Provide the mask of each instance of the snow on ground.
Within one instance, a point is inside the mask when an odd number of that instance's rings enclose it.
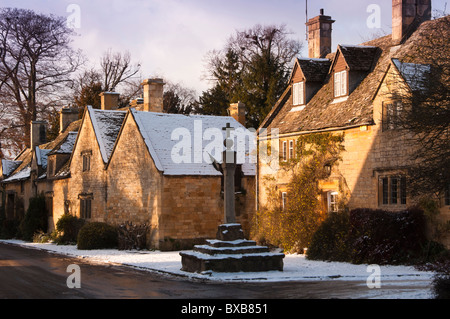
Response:
[[[24,247],[43,250],[65,255],[82,258],[87,261],[115,264],[130,266],[145,270],[174,275],[214,281],[244,281],[256,282],[261,281],[303,281],[326,280],[360,281],[362,285],[367,286],[368,278],[375,273],[366,265],[355,265],[350,263],[317,261],[307,260],[304,255],[294,254],[288,254],[284,259],[284,271],[224,273],[213,272],[208,274],[187,273],[181,270],[181,257],[178,251],[169,252],[153,251],[121,251],[112,249],[96,250],[78,250],[75,245],[58,245],[47,243],[43,244],[26,242],[18,240],[1,240],[1,242],[19,245]],[[419,271],[410,266],[380,266],[381,284],[383,288],[391,286],[402,286],[404,289],[390,289],[390,294],[381,293],[380,289],[367,289],[367,294],[360,298],[425,299],[432,298],[431,287],[433,272]],[[412,286],[406,293],[404,287]]]

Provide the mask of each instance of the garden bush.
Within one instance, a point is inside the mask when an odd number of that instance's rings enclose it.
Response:
[[[433,286],[432,290],[435,298],[438,299],[450,299],[450,251],[442,247],[444,249],[439,249],[439,254],[437,258],[432,262],[424,265],[420,265],[416,268],[423,271],[433,271],[435,274],[433,280]]]
[[[426,221],[422,210],[412,208],[404,211],[396,212],[368,209],[356,209],[351,211],[348,216],[344,213],[331,214],[314,235],[312,242],[308,250],[308,258],[312,259],[344,261],[355,263],[382,264],[402,264],[415,263],[423,257],[423,250],[427,243],[426,236]]]
[[[6,219],[6,218],[1,221],[0,222],[0,239],[11,239],[17,237],[20,232],[19,229],[20,222],[16,219]]]
[[[78,234],[80,230],[84,224],[84,220],[70,214],[63,214],[57,222],[56,227],[57,237],[56,235],[55,242],[58,244],[69,244],[76,243],[77,241]]]
[[[88,222],[81,228],[78,235],[77,244],[78,249],[83,250],[102,249],[113,248],[117,248],[118,242],[118,235],[117,228],[108,224],[100,222]]]
[[[341,212],[337,213],[331,213],[325,221],[320,225],[318,230],[314,234],[312,238],[312,242],[308,250],[308,258],[318,260],[348,261],[350,257],[349,255],[350,251],[349,244],[349,214],[346,212]]]
[[[32,241],[34,234],[41,231],[45,233],[47,231],[48,223],[48,219],[47,212],[45,206],[45,197],[41,195],[29,199],[30,200],[28,209],[25,214],[24,218],[21,222],[19,227],[21,232],[22,238],[27,241]]]

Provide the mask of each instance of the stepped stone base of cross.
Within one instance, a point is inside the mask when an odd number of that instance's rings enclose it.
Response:
[[[252,272],[278,270],[282,272],[284,254],[269,252],[268,247],[262,246],[257,246],[255,241],[248,240],[244,239],[244,234],[241,225],[236,223],[235,206],[235,191],[234,186],[236,163],[236,152],[231,149],[233,145],[233,141],[230,137],[230,131],[235,129],[228,124],[223,128],[227,133],[227,137],[224,142],[226,149],[222,154],[222,164],[217,163],[212,157],[212,163],[215,169],[222,173],[224,177],[224,224],[219,225],[215,240],[207,240],[205,245],[195,245],[192,252],[180,252],[182,259],[182,270],[189,272],[209,273],[213,271],[220,272]]]
[[[283,259],[285,255],[281,253],[271,253],[268,247],[264,246],[258,246],[255,241],[245,239],[241,225],[236,223],[218,225],[218,229],[216,239],[207,240],[205,245],[195,245],[193,251],[180,252],[182,259],[182,266],[181,270],[189,272],[194,272],[206,274],[213,272],[250,272],[271,271],[275,270],[279,271],[283,271]]]

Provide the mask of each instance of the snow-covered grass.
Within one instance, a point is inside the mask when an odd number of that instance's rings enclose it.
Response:
[[[153,251],[121,251],[112,249],[98,250],[79,250],[73,245],[63,245],[32,243],[16,240],[2,240],[2,242],[19,245],[24,247],[44,250],[64,255],[82,258],[87,261],[93,261],[103,263],[118,264],[135,267],[141,269],[191,278],[199,278],[214,281],[249,281],[253,282],[262,281],[301,281],[332,280],[358,281],[366,287],[368,278],[375,273],[366,265],[356,265],[347,263],[335,262],[313,261],[306,259],[304,255],[292,254],[286,255],[284,259],[284,271],[224,273],[213,272],[208,274],[187,273],[181,270],[181,257],[178,251],[169,252]],[[391,294],[377,293],[381,289],[367,289],[367,295],[361,298],[418,298],[422,299],[433,298],[430,289],[434,273],[430,272],[419,271],[410,266],[380,266],[380,278],[382,287],[390,287],[388,285],[411,286],[410,291],[390,289]]]

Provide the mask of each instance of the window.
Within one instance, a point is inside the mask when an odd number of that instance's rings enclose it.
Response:
[[[305,104],[304,97],[304,82],[300,82],[298,83],[294,83],[293,86],[293,104],[294,106],[298,105],[302,105]]]
[[[392,130],[397,128],[397,122],[399,114],[402,110],[402,106],[401,102],[395,101],[393,102],[383,102],[382,107],[382,130],[385,131]]]
[[[91,171],[90,170],[90,161],[92,153],[91,151],[86,151],[82,153],[82,161],[83,169],[82,167],[83,172]]]
[[[406,183],[406,176],[405,178],[404,176],[400,178],[400,204],[405,205],[406,205],[406,192],[407,188]]]
[[[90,219],[91,217],[91,200],[90,198],[86,198],[84,199],[80,199],[80,217],[83,219]]]
[[[343,71],[334,73],[334,96],[337,97],[343,96],[347,95],[347,71],[345,70]]]
[[[281,193],[282,205],[282,209],[284,212],[287,207],[287,192],[283,192]]]
[[[47,192],[45,195],[45,207],[47,214],[48,217],[53,217],[53,196],[54,196],[53,192]]]
[[[380,183],[379,194],[380,194],[379,201],[379,205],[406,205],[406,187],[407,189],[406,180],[406,176],[390,176],[388,177],[382,177],[379,179]]]
[[[387,178],[383,178],[381,179],[382,185],[382,203],[383,205],[387,205],[388,203],[389,194],[388,189],[388,184],[389,179]]]
[[[295,141],[291,140],[289,142],[289,158],[292,159],[294,158],[294,142]]]
[[[92,203],[93,195],[91,194],[81,194],[79,195],[80,203],[80,217],[83,219],[89,219],[92,217],[92,213],[91,209],[92,207]]]
[[[327,197],[328,211],[330,213],[334,212],[338,212],[338,192],[332,191],[331,191],[327,193]]]
[[[283,161],[287,161],[287,141],[283,141],[282,147],[282,151]]]
[[[450,183],[449,183],[446,188],[444,196],[444,203],[446,206],[450,206]]]

